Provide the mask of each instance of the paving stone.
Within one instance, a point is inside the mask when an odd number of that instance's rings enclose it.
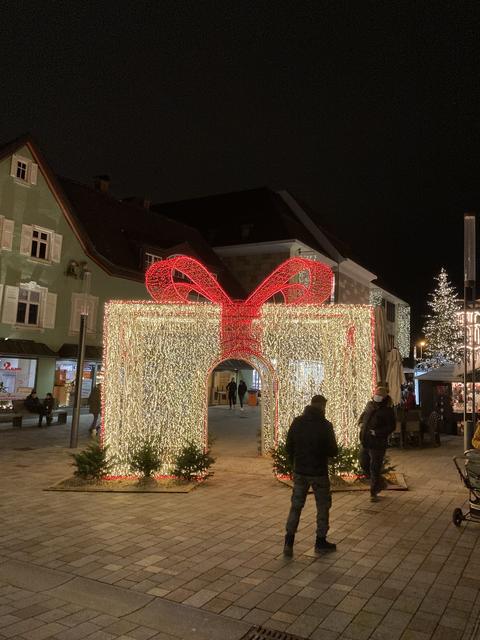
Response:
[[[326,629],[340,633],[349,625],[353,618],[353,614],[351,614],[340,611],[335,610],[328,615],[322,622],[320,625],[323,629]]]

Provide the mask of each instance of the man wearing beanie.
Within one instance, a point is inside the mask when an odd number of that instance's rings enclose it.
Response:
[[[378,493],[383,489],[383,481],[381,475],[382,467],[389,436],[395,429],[395,415],[387,389],[382,386],[375,388],[373,399],[368,402],[359,420],[360,428],[360,464],[365,475],[370,478],[370,494],[372,503],[378,501]]]
[[[288,432],[286,443],[287,455],[294,468],[294,483],[291,501],[291,506],[286,525],[286,532],[284,550],[284,555],[292,556],[295,535],[310,486],[314,492],[317,510],[317,526],[315,548],[315,552],[332,551],[336,550],[336,545],[327,541],[326,538],[329,527],[329,511],[331,504],[331,497],[328,473],[328,457],[334,457],[339,453],[332,424],[325,418],[326,398],[320,395],[316,395],[311,399],[311,404],[305,407],[303,414],[294,419]]]

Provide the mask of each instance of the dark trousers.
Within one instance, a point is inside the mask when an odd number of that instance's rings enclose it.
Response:
[[[49,415],[46,410],[42,407],[38,407],[38,408],[30,412],[33,413],[38,414],[39,418],[38,426],[41,427],[43,418],[45,415],[47,424],[50,424],[51,420],[51,417],[49,421]]]
[[[370,491],[371,495],[375,495],[381,491],[384,487],[384,483],[381,474],[386,448],[378,449],[367,448],[361,445],[359,456],[359,460],[362,470],[365,475],[370,477]]]
[[[98,433],[99,428],[97,425],[98,420],[99,416],[99,413],[93,413],[93,418],[92,423],[89,429],[90,432],[92,432],[96,429]]]
[[[329,478],[326,476],[306,476],[295,473],[291,502],[291,506],[286,525],[286,530],[287,534],[294,535],[297,530],[302,510],[305,504],[306,498],[311,485],[315,497],[317,512],[317,537],[326,537],[329,527],[329,511],[332,503]]]
[[[240,404],[241,408],[243,408],[244,394],[238,394]]]
[[[236,405],[236,395],[229,395],[229,403],[230,409],[231,407]]]

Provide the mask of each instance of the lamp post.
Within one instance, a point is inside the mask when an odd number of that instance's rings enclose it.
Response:
[[[423,358],[423,348],[425,347],[426,343],[426,342],[422,340],[422,341],[419,342],[420,352],[420,360],[424,359]]]
[[[475,327],[476,305],[476,218],[475,214],[464,214],[464,328],[464,438],[464,450],[469,450],[472,446],[472,439],[476,424],[475,369]],[[467,300],[467,290],[471,288],[472,308],[472,325],[471,346],[472,372],[472,403],[471,420],[467,420],[467,393],[468,359],[467,312],[468,303]]]
[[[78,445],[78,432],[81,404],[81,396],[83,376],[86,337],[88,318],[88,299],[90,288],[91,273],[86,270],[83,275],[82,298],[81,310],[77,359],[77,365],[75,383],[75,388],[74,403],[72,419],[70,439],[70,448],[76,448]]]

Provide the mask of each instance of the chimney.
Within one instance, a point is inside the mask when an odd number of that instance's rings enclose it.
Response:
[[[110,183],[110,176],[105,174],[104,175],[100,175],[94,176],[94,188],[98,191],[102,192],[103,193],[107,193],[109,189]]]

